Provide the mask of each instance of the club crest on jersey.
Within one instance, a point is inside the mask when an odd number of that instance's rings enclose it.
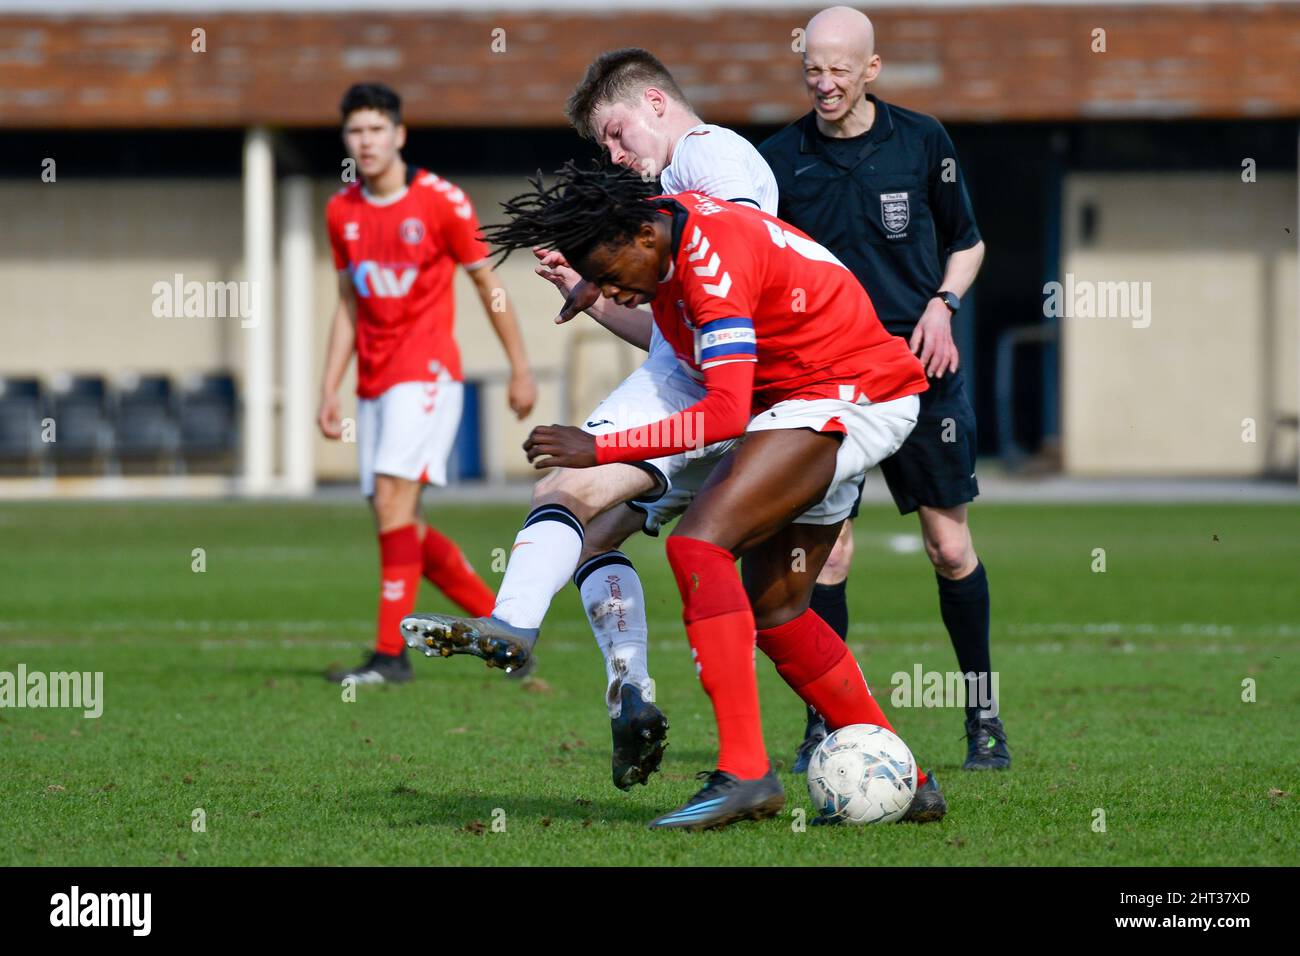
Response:
[[[882,221],[887,230],[893,233],[901,233],[909,224],[910,216],[909,194],[905,192],[884,193],[880,195]]]
[[[421,242],[425,235],[425,228],[423,223],[420,219],[413,217],[402,220],[399,228],[399,232],[403,241],[408,244],[417,244]]]
[[[344,223],[344,237],[345,241],[355,241],[359,239],[360,234],[358,221]]]

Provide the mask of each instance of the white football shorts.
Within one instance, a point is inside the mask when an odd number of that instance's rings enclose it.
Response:
[[[407,382],[394,385],[377,397],[358,401],[357,439],[361,490],[365,497],[373,496],[376,473],[441,486],[447,483],[447,462],[459,427],[463,403],[463,383],[449,380],[437,382]]]
[[[822,501],[795,519],[794,524],[834,525],[848,517],[858,496],[861,483],[867,472],[898,450],[916,425],[920,401],[916,394],[885,402],[871,403],[864,399],[859,403],[831,399],[789,400],[778,403],[751,419],[746,432],[796,428],[807,428],[818,432],[832,430],[826,427],[835,419],[844,426],[844,435],[838,451],[835,474]]]

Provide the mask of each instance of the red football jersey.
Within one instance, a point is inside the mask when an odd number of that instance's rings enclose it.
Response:
[[[478,235],[480,225],[468,196],[450,182],[424,170],[412,169],[404,192],[384,201],[369,197],[359,182],[342,189],[331,198],[326,209],[327,227],[336,268],[350,274],[357,299],[358,396],[374,398],[395,384],[412,381],[462,380],[460,355],[454,337],[454,271],[457,264],[471,267],[487,260],[491,251]]]
[[[928,387],[923,368],[903,339],[886,332],[859,281],[832,253],[789,224],[749,206],[689,193],[673,195],[673,262],[651,305],[656,324],[683,364],[699,379],[706,368],[726,362],[756,362],[752,410],[755,414],[783,400],[799,398],[832,398],[853,402],[862,396],[877,403],[924,391]]]

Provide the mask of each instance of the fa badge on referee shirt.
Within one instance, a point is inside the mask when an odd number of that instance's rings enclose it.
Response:
[[[896,192],[880,194],[882,222],[890,232],[898,233],[905,229],[910,220],[909,194],[905,192]]]

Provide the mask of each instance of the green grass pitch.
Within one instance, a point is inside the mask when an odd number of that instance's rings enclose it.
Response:
[[[1300,737],[1300,511],[1288,506],[976,506],[971,523],[990,576],[994,605],[993,657],[1015,766],[999,775],[964,774],[961,714],[949,708],[888,708],[895,725],[947,792],[951,812],[940,825],[802,829],[792,811],[810,806],[803,780],[782,771],[789,801],[778,819],[705,834],[649,833],[643,824],[688,797],[716,753],[711,709],[694,675],[661,542],[642,537],[627,546],[646,582],[651,628],[651,664],[672,730],[662,773],[627,795],[611,787],[602,664],[571,586],[559,595],[538,648],[542,687],[526,690],[470,658],[414,661],[418,680],[402,687],[360,687],[353,703],[319,676],[329,662],[353,663],[371,639],[378,556],[363,504],[212,503],[6,504],[0,510],[0,671],[103,671],[105,710],[98,720],[57,709],[0,709],[0,863],[50,865],[358,864],[791,865],[805,864],[1294,865],[1300,862]],[[916,521],[873,506],[856,521],[857,557],[850,589],[853,647],[879,697],[895,672],[955,670],[926,557],[891,547],[892,536],[917,534]],[[490,584],[493,548],[509,549],[523,507],[441,507],[430,493],[426,515],[461,543]],[[802,706],[760,657],[760,689],[770,754],[786,768],[802,728]],[[419,607],[451,610],[425,583]],[[1105,549],[1105,573],[1093,572],[1097,548]],[[203,548],[206,569],[193,571],[195,548]],[[1254,702],[1242,701],[1246,678],[1254,682]]]

